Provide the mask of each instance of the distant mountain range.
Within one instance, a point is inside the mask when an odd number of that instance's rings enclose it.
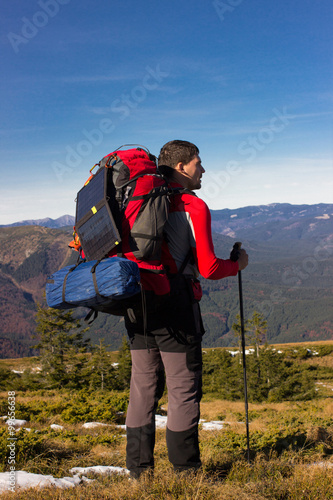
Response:
[[[272,204],[270,205],[250,206],[233,210],[227,209],[211,211],[212,217],[212,227],[213,231],[234,238],[241,234],[243,238],[249,238],[261,241],[273,240],[278,241],[286,239],[303,239],[315,237],[322,233],[333,232],[333,204],[302,205],[280,204]]]
[[[294,238],[296,229],[301,240],[304,235],[304,231],[310,235],[316,233],[319,228],[326,228],[330,224],[332,229],[333,213],[333,204],[298,205],[275,203],[268,205],[251,206],[235,209],[231,209],[211,210],[213,231],[234,238],[241,231],[242,236],[258,237],[262,240],[280,239],[282,230],[284,236],[289,238],[288,231],[293,239]],[[26,220],[6,225],[0,225],[0,227],[13,227],[31,225],[52,228],[58,228],[75,225],[75,217],[70,215],[65,215],[56,219],[48,218],[33,220]],[[292,220],[293,226],[289,225]]]
[[[268,323],[268,341],[276,343],[333,339],[333,204],[303,205],[275,204],[266,206],[246,207],[235,210],[216,210],[211,212],[214,242],[217,255],[226,259],[235,241],[242,241],[250,256],[250,264],[243,274],[245,317],[250,317],[255,309],[263,313]],[[19,357],[33,354],[36,302],[42,302],[47,276],[55,271],[76,260],[76,253],[68,248],[75,217],[66,215],[55,220],[49,219],[19,222],[0,229],[0,357]],[[217,281],[202,280],[204,294],[201,304],[206,333],[203,339],[206,347],[231,345],[235,341],[231,328],[239,309],[237,277]],[[87,334],[95,343],[101,338],[115,350],[119,347],[125,331],[123,319],[115,316],[100,314]],[[78,314],[84,315],[87,310],[78,310]]]
[[[35,220],[27,220],[21,221],[6,225],[0,225],[0,227],[14,227],[31,225],[36,226],[41,226],[51,228],[59,228],[69,226],[73,226],[75,222],[75,217],[70,215],[65,215],[56,219],[48,218],[39,219]]]

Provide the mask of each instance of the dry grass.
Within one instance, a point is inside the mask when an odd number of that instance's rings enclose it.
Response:
[[[303,360],[302,363],[305,364],[312,366],[318,366],[323,367],[330,368],[333,370],[333,356],[326,356],[324,357],[317,357],[319,358],[314,357]],[[332,379],[333,377],[333,372],[332,373]]]
[[[164,430],[158,430],[155,449],[156,467],[154,478],[144,476],[138,481],[130,481],[127,476],[104,475],[89,476],[93,481],[73,488],[63,489],[52,487],[40,489],[31,489],[2,494],[0,499],[7,500],[140,500],[322,500],[333,500],[333,391],[327,391],[327,398],[304,402],[296,402],[249,404],[250,437],[258,440],[272,437],[272,447],[264,441],[251,451],[251,464],[247,464],[245,450],[241,448],[236,438],[244,439],[245,429],[244,421],[245,411],[244,402],[235,402],[220,400],[203,400],[201,407],[201,418],[208,421],[222,420],[228,423],[225,431],[205,431],[200,428],[200,438],[203,469],[197,475],[189,473],[178,475],[173,472],[168,459]],[[45,420],[26,424],[37,436],[45,434],[45,449],[37,456],[31,456],[18,465],[16,469],[62,477],[70,476],[69,470],[75,466],[106,465],[125,467],[125,455],[126,439],[120,436],[125,432],[113,426],[106,428],[84,429],[81,424],[64,423],[59,415],[54,414]],[[18,402],[27,403],[37,400],[57,404],[70,394],[60,394],[56,391],[45,391],[45,394],[20,393]],[[332,367],[333,355],[320,358],[314,357],[300,362],[319,364],[324,367]],[[95,439],[90,446],[87,437],[98,437],[104,433],[118,438],[109,445]],[[53,422],[64,426],[66,434],[49,433],[48,429]],[[303,442],[295,445],[292,440],[299,432],[305,436]],[[280,430],[286,446],[278,450],[274,445],[280,438]],[[13,369],[18,369],[19,360],[13,360]],[[7,399],[7,393],[3,392],[0,396]],[[332,341],[314,344],[332,344]],[[0,427],[5,427],[4,423],[0,421]]]
[[[101,475],[96,476],[88,475],[94,482],[84,483],[74,488],[62,489],[52,487],[40,489],[34,488],[1,495],[3,500],[68,500],[72,499],[97,500],[111,499],[118,500],[134,500],[138,499],[151,500],[187,499],[192,500],[262,500],[266,499],[277,500],[326,500],[333,499],[333,468],[329,467],[330,461],[323,466],[322,458],[318,456],[318,465],[306,465],[296,453],[285,454],[283,457],[259,455],[249,466],[244,460],[231,460],[223,450],[217,451],[209,448],[209,442],[203,450],[202,457],[204,466],[214,459],[217,467],[208,471],[192,474],[177,475],[172,471],[167,459],[163,432],[159,430],[156,448],[157,465],[154,478],[143,477],[138,481],[131,481],[127,476]],[[98,445],[84,458],[85,466],[100,463],[124,466],[124,449],[112,452]],[[68,467],[83,465],[80,459],[69,462]],[[26,468],[38,472],[36,465],[28,463]],[[70,475],[66,466],[61,472],[60,477]],[[208,433],[202,434],[201,439],[205,439]]]
[[[235,414],[244,414],[245,410],[244,402],[234,402],[225,400],[205,401],[203,400],[201,404],[201,418],[207,420],[217,420],[221,415],[226,416],[225,420],[232,422],[235,421]],[[261,412],[267,409],[278,412],[281,412],[292,409],[297,408],[297,405],[289,402],[285,402],[281,403],[272,403],[268,404],[262,403],[248,403],[248,409],[249,413],[254,412]]]
[[[128,477],[114,476],[100,476],[90,483],[81,485],[67,490],[61,490],[53,488],[36,489],[36,488],[2,496],[2,500],[63,500],[67,499],[86,500],[134,500],[138,499],[151,500],[169,500],[173,499],[192,500],[263,500],[267,499],[314,500],[328,500],[333,498],[333,469],[316,465],[310,467],[302,464],[291,465],[281,460],[273,459],[269,461],[259,457],[252,466],[241,462],[235,463],[230,474],[230,478],[222,479],[220,477],[205,473],[176,475],[170,469],[158,468],[153,479],[144,476],[138,481],[131,481]]]
[[[323,341],[310,341],[299,343],[292,343],[276,344],[272,345],[272,347],[281,349],[288,348],[298,348],[302,347],[305,348],[317,346],[333,345],[333,340],[325,340]]]
[[[333,415],[333,403],[332,399],[327,399],[326,401],[325,399],[325,404],[322,412],[325,417],[332,417]]]

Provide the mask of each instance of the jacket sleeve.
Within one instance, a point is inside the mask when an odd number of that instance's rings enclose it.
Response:
[[[195,244],[194,253],[198,270],[201,276],[207,279],[218,280],[230,276],[236,276],[239,269],[238,263],[234,262],[229,259],[225,260],[216,257],[212,238],[211,225],[211,215],[208,207],[204,201],[199,198],[191,197],[187,206],[187,210],[190,214],[194,236]]]

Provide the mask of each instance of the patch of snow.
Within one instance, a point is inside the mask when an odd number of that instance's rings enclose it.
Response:
[[[126,475],[130,473],[131,472],[127,469],[121,467],[109,466],[104,466],[98,465],[100,466],[80,467],[76,467],[72,468],[69,472],[79,474],[77,475],[85,474],[91,472],[93,472],[103,474],[111,474],[113,473],[122,475]]]
[[[59,431],[63,430],[64,428],[63,426],[56,424],[51,424],[50,427],[51,429]]]
[[[40,372],[42,371],[41,367],[33,367],[32,369],[31,367],[31,372],[36,373],[36,372]],[[13,369],[10,371],[16,374],[22,374],[27,370],[15,370]]]
[[[315,219],[326,219],[324,220],[330,219],[330,216],[328,214],[324,214],[321,216],[316,216]]]
[[[84,481],[92,481],[86,478],[81,478],[77,475],[71,477],[55,478],[50,475],[46,475],[31,473],[24,471],[15,471],[15,476],[13,477],[12,473],[8,472],[0,473],[0,492],[4,492],[8,490],[15,491],[17,487],[22,489],[35,487],[44,488],[42,487],[53,486],[64,488],[73,487],[78,485]]]
[[[27,422],[26,420],[14,419],[7,419],[6,422],[7,426],[8,425],[14,426],[21,427],[28,423]]]
[[[87,422],[82,425],[82,427],[88,429],[97,427],[102,426],[110,426],[110,424],[103,423],[97,422]]]
[[[201,421],[199,422],[203,424],[203,429],[206,430],[212,430],[221,429],[223,426],[223,422],[219,421],[206,422],[205,420],[199,420]],[[155,417],[155,421],[156,429],[165,429],[167,424],[167,416],[157,415]],[[126,429],[126,425],[118,425],[115,427]]]
[[[239,354],[240,352],[239,350],[235,351],[231,351],[230,350],[226,351],[229,352],[233,357]],[[256,351],[252,348],[245,350],[245,354],[248,355],[253,353]]]
[[[162,429],[166,428],[167,418],[167,416],[156,415],[155,418],[155,424],[157,429]]]
[[[224,428],[224,422],[220,421],[212,421],[208,422],[203,422],[202,425],[202,429],[205,430],[211,430],[209,431],[216,430],[220,430]]]
[[[166,428],[167,416],[164,416],[156,414],[155,419],[155,423],[156,429],[162,429]],[[120,429],[126,429],[126,425],[124,424],[119,424],[115,426]]]
[[[234,214],[230,215],[230,218],[233,218],[238,217],[238,214]]]

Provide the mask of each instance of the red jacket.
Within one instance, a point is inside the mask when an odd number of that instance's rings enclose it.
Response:
[[[205,202],[193,194],[182,193],[171,197],[171,202],[169,218],[165,226],[166,240],[163,247],[162,261],[164,265],[168,267],[171,273],[176,273],[181,266],[191,247],[194,258],[194,264],[188,263],[183,274],[188,274],[194,277],[201,276],[208,279],[216,280],[230,276],[236,276],[239,269],[238,263],[234,262],[229,259],[225,260],[216,257],[212,238],[211,227],[211,217],[209,209]],[[173,187],[179,187],[179,186],[173,183]]]

